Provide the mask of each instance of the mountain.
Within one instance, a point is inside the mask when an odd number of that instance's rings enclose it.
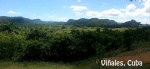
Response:
[[[21,17],[10,17],[4,16],[0,16],[0,23],[5,23],[3,22],[8,21],[14,23],[28,23],[32,22],[32,20],[27,18]]]
[[[102,19],[94,18],[88,19],[82,18],[77,20],[71,19],[69,19],[66,24],[69,25],[77,26],[81,26],[82,28],[82,26],[93,27],[103,27],[110,26],[114,27],[114,25],[118,25],[118,23],[116,21],[107,19]]]
[[[5,21],[9,21],[10,22],[19,24],[30,23],[43,24],[64,24],[66,22],[60,22],[54,21],[56,22],[52,21],[43,21],[39,19],[32,19],[21,17],[12,17],[4,16],[0,16],[0,23],[5,23]]]
[[[75,26],[78,27],[97,27],[110,28],[115,28],[128,27],[139,27],[141,25],[140,22],[136,22],[138,21],[131,19],[133,20],[122,23],[119,23],[113,20],[105,19],[103,19],[93,18],[89,19],[82,18],[77,20],[71,19],[69,19],[66,24],[69,25]]]
[[[0,16],[0,23],[5,23],[7,21],[18,24],[35,23],[33,24],[63,24],[70,25],[78,27],[98,27],[109,28],[113,28],[128,27],[139,27],[141,25],[140,22],[138,22],[135,20],[128,21],[123,23],[117,23],[117,22],[113,20],[105,19],[91,18],[92,19],[81,18],[77,20],[73,19],[70,19],[66,22],[51,21],[43,21],[39,19],[32,19],[21,17],[12,17],[4,16]]]
[[[127,21],[127,22],[121,24],[122,27],[139,27],[141,25],[139,21],[138,23],[137,21],[132,19],[131,21]]]

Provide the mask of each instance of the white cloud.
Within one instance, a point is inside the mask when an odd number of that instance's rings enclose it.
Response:
[[[130,9],[128,4],[128,6],[127,6],[125,14],[127,16],[137,17],[138,16],[143,16],[147,17],[150,16],[150,0],[146,0],[148,1],[144,1],[143,5],[145,6],[142,8],[136,8],[136,6],[132,4],[132,6],[130,3]],[[131,10],[133,11],[130,11]]]
[[[9,11],[8,14],[15,14],[17,13],[13,11]]]
[[[85,6],[75,6],[73,5],[69,7],[74,11],[74,13],[77,15],[75,16],[80,16],[85,13],[81,12],[89,9]]]
[[[128,5],[127,8],[126,6],[127,10],[132,10],[136,9],[136,6],[133,4]]]
[[[91,19],[91,17],[104,18],[115,19],[119,21],[119,18],[121,21],[121,19],[125,20],[132,19],[138,19],[137,22],[138,20],[143,23],[147,23],[150,22],[149,17],[150,19],[150,0],[148,0],[143,2],[142,3],[143,7],[142,8],[138,8],[135,4],[131,4],[127,5],[126,6],[125,8],[117,9],[110,9],[103,11],[88,11],[86,12],[86,16],[90,17]]]
[[[10,11],[8,11],[8,14],[22,14],[20,12]]]
[[[120,16],[122,14],[119,10],[113,9],[112,9],[105,11],[101,12],[102,15],[107,16]]]
[[[142,11],[140,9],[136,9],[136,6],[134,4],[131,4],[127,5],[126,9],[124,11],[125,16],[130,16],[134,17],[138,16],[140,11]]]
[[[86,16],[92,17],[96,17],[101,18],[102,17],[106,17],[119,16],[123,16],[123,14],[118,10],[114,9],[110,9],[110,10],[103,11],[101,12],[89,11],[86,12]]]
[[[144,6],[143,11],[144,9],[146,13],[150,13],[150,0],[148,0],[144,2]]]
[[[142,2],[141,7],[136,6],[136,4],[127,4],[124,8],[116,9],[114,8],[102,11],[94,11],[90,10],[85,6],[77,6],[73,5],[69,7],[74,11],[74,13],[77,15],[75,16],[80,16],[84,14],[86,14],[84,15],[90,18],[96,17],[99,18],[103,18],[114,19],[120,21],[124,20],[123,21],[131,19],[140,19],[138,20],[144,23],[146,22],[148,23],[150,16],[150,0],[148,0],[146,1],[141,2],[141,4]],[[103,5],[108,5],[105,3],[103,3]]]
[[[89,9],[85,6],[76,6],[73,5],[69,7],[73,9],[73,11],[82,11],[87,10]]]
[[[135,18],[135,20],[138,20],[136,21],[143,23],[141,24],[146,24],[146,23],[150,24],[150,22],[149,18]]]

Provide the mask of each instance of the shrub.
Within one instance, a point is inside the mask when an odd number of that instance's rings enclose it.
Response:
[[[16,60],[20,59],[24,52],[25,46],[25,41],[23,41],[23,38],[18,36],[13,35],[9,35],[5,34],[6,35],[0,34],[0,59],[9,59]]]

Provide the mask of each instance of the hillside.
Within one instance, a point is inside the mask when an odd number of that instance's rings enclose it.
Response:
[[[5,21],[8,21],[13,23],[20,24],[30,23],[43,24],[64,24],[66,22],[62,22],[52,21],[43,21],[39,19],[31,19],[19,16],[17,17],[12,17],[4,16],[0,16],[0,23],[5,23]]]
[[[88,19],[82,18],[78,20],[71,19],[70,18],[67,22],[68,25],[79,26],[84,27],[82,26],[93,27],[98,27],[96,26],[100,27],[101,25],[101,27],[105,26],[109,26],[118,25],[118,23],[116,21],[107,19],[102,19],[94,18]]]
[[[139,21],[138,23],[136,20],[127,21],[123,23],[119,23],[113,20],[107,19],[103,19],[93,18],[89,19],[83,18],[77,20],[73,19],[69,19],[67,22],[55,21],[43,21],[39,19],[31,19],[23,17],[19,16],[21,17],[12,17],[4,16],[0,16],[0,23],[6,23],[4,22],[8,21],[12,23],[21,24],[31,23],[40,24],[64,24],[73,26],[78,27],[96,27],[111,28],[115,28],[128,27],[126,28],[131,27],[139,27],[141,25]]]
[[[110,28],[114,28],[127,27],[137,27],[141,25],[140,22],[134,21],[136,20],[127,21],[123,23],[121,23],[121,24],[113,20],[105,19],[103,19],[93,18],[89,19],[82,18],[77,20],[71,19],[69,19],[66,24],[69,25],[75,26],[78,27],[97,27]]]

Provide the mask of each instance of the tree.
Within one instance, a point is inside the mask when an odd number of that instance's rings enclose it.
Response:
[[[96,62],[98,69],[100,68],[101,63],[100,63],[103,58],[105,57],[105,52],[106,54],[105,50],[105,46],[99,43],[96,43],[96,58],[97,56]]]
[[[40,30],[36,30],[38,29],[34,30],[31,30],[30,34],[29,32],[26,38],[28,40],[32,39],[35,40],[40,40],[38,39],[43,38],[47,36],[48,35],[44,32]]]
[[[128,49],[126,50],[131,50],[132,37],[130,30],[126,30],[124,33],[124,37],[125,47]]]
[[[100,32],[101,31],[99,27],[98,29],[97,27],[96,32]]]
[[[12,25],[15,24],[6,20],[3,24],[0,25],[0,31],[2,31],[13,32],[16,27],[17,26]]]

